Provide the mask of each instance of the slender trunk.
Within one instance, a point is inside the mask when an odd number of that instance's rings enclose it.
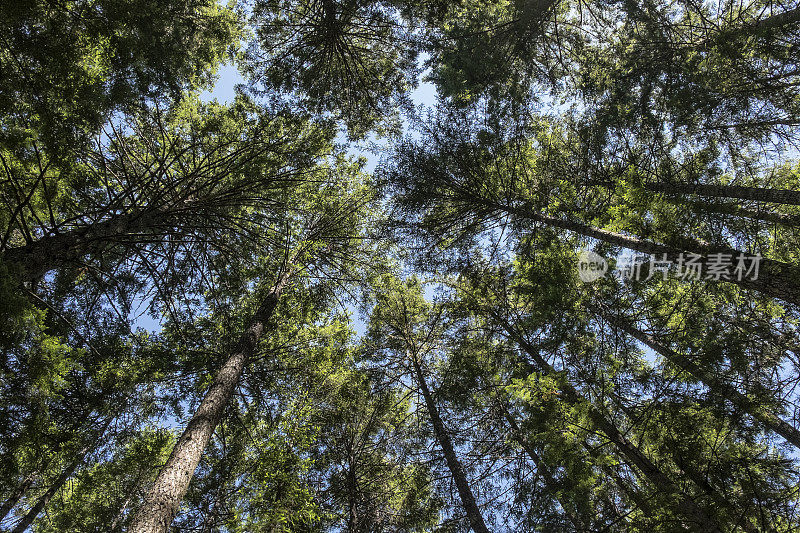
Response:
[[[351,533],[355,533],[357,530],[357,521],[358,523],[356,508],[357,488],[357,484],[355,472],[355,463],[351,453],[351,458],[350,467],[348,471],[348,531]]]
[[[20,277],[24,280],[37,279],[54,269],[70,264],[87,255],[100,252],[114,242],[132,234],[139,233],[156,225],[161,226],[163,222],[164,211],[154,211],[146,213],[132,213],[116,216],[108,220],[64,233],[45,237],[21,247],[7,249],[2,256],[3,261],[16,266],[21,270]]]
[[[77,454],[74,458],[48,488],[42,496],[40,496],[36,503],[12,529],[11,533],[24,533],[44,509],[52,498],[64,485],[72,476],[75,471],[83,462],[87,453],[91,450],[91,446],[85,445]]]
[[[16,525],[10,533],[24,533],[44,509],[52,498],[64,485],[72,476],[77,468],[82,464],[86,456],[100,441],[108,428],[115,418],[109,415],[105,420],[102,425],[93,436],[93,440],[78,450],[74,458],[48,488],[42,496],[38,499],[36,503],[23,517]]]
[[[123,502],[110,525],[109,530],[113,532],[117,531],[120,527],[125,517],[125,512],[133,499],[134,495],[139,487],[141,482],[145,476],[145,472],[140,472],[129,489]]]
[[[613,326],[620,329],[656,352],[703,383],[714,393],[726,399],[739,409],[746,412],[769,429],[779,434],[800,450],[800,431],[764,408],[759,402],[749,398],[727,383],[708,372],[699,365],[657,341],[650,335],[636,328],[626,320],[601,311],[601,315]]]
[[[796,227],[800,226],[800,216],[770,211],[746,209],[734,203],[710,203],[706,201],[702,201],[692,200],[681,196],[679,197],[668,197],[667,199],[671,204],[689,206],[700,212],[705,212],[759,221],[771,224],[776,224],[788,227]]]
[[[222,366],[199,406],[176,443],[167,461],[159,473],[153,485],[136,513],[129,529],[129,533],[166,533],[177,511],[205,449],[228,404],[249,359],[255,351],[268,321],[274,312],[281,294],[289,280],[291,266],[280,277],[272,291],[265,297],[239,341],[237,347]]]
[[[654,182],[645,184],[646,189],[654,192],[687,195],[692,194],[701,196],[745,200],[792,205],[800,205],[800,190],[795,190],[764,188],[728,185],[695,184],[672,182]]]
[[[708,474],[700,471],[691,463],[685,462],[680,454],[676,455],[672,454],[675,464],[685,475],[685,477],[692,481],[698,487],[705,491],[717,507],[724,507],[734,510],[740,510],[742,506],[733,504],[726,495],[719,491],[708,479]],[[757,533],[757,530],[742,512],[740,516],[740,523],[735,524],[750,533]],[[617,403],[617,405],[630,420],[638,420],[637,414],[623,404]]]
[[[552,493],[561,506],[570,522],[577,531],[583,531],[587,530],[586,526],[575,511],[568,501],[563,500],[559,495],[558,490],[561,485],[536,451],[523,436],[519,426],[514,418],[503,404],[502,408],[504,417],[508,423],[511,430],[512,437],[521,447],[531,459],[544,480],[547,487]]]
[[[622,455],[640,470],[643,474],[659,491],[673,499],[672,506],[677,513],[684,516],[703,531],[722,533],[720,528],[710,516],[687,494],[683,491],[627,438],[622,434],[613,422],[597,409],[590,405],[588,411],[589,421],[615,445]],[[511,339],[515,341],[534,361],[540,370],[547,374],[555,374],[555,370],[524,337],[519,334],[506,320],[495,314],[495,317]],[[571,404],[580,403],[581,397],[577,390],[568,383],[564,383],[561,389],[563,399]]]
[[[732,248],[711,246],[689,239],[685,239],[685,250],[597,228],[577,221],[567,220],[539,213],[534,210],[498,205],[494,205],[496,209],[503,210],[517,216],[566,230],[645,254],[657,256],[677,264],[688,252],[703,256],[697,261],[704,269],[710,263],[708,254],[715,253],[729,254],[734,262],[741,252]],[[757,279],[745,276],[740,280],[734,277],[726,281],[800,306],[800,268],[794,265],[761,257]]]
[[[440,416],[432,395],[425,380],[416,354],[409,354],[412,363],[418,384],[421,390],[437,441],[443,451],[447,465],[453,477],[463,506],[467,514],[472,529],[477,533],[489,533],[479,508],[476,502],[461,464],[455,452],[449,435]]]
[[[656,514],[652,507],[647,501],[635,488],[630,486],[628,482],[613,468],[607,465],[603,464],[601,468],[604,474],[614,480],[614,482],[622,491],[626,496],[628,500],[641,510],[644,516],[651,517]],[[583,446],[588,450],[588,446],[584,441]]]
[[[2,521],[31,487],[38,476],[38,471],[30,473],[21,483],[20,482],[17,486],[0,507],[0,521]]]
[[[216,520],[222,497],[221,493],[224,483],[220,483],[217,487],[213,498],[213,502],[204,517],[201,529],[201,533],[213,533],[216,524]]]

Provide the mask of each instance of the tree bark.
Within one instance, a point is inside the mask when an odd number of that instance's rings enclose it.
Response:
[[[17,486],[0,507],[0,521],[2,521],[31,487],[38,476],[38,472],[33,472],[24,479]]]
[[[7,249],[2,256],[4,262],[19,268],[21,279],[28,280],[40,278],[52,270],[75,262],[82,257],[102,251],[117,240],[163,224],[164,211],[154,211],[145,213],[139,212],[120,215],[104,221],[71,231],[55,235],[43,237],[25,246]]]
[[[558,494],[558,490],[561,485],[557,480],[539,455],[523,436],[519,426],[514,418],[505,406],[506,405],[502,405],[503,414],[511,429],[512,438],[517,442],[531,459],[535,465],[538,473],[542,475],[546,485],[554,495],[556,499],[563,509],[567,517],[577,531],[586,531],[587,527],[579,517],[569,502],[563,500]]]
[[[742,252],[731,248],[706,245],[690,239],[684,239],[686,246],[682,249],[629,236],[601,229],[576,221],[563,219],[539,213],[531,209],[513,207],[495,204],[494,207],[519,217],[546,224],[550,226],[566,230],[645,254],[663,257],[675,264],[683,254],[693,253],[702,256],[697,262],[705,267],[709,264],[708,254],[717,253],[730,254],[734,261]],[[734,278],[720,280],[736,284],[744,288],[758,291],[764,294],[800,306],[800,268],[794,265],[766,258],[761,258],[758,278],[753,280],[744,275],[741,280]]]
[[[779,434],[794,446],[800,449],[800,431],[764,408],[756,401],[752,400],[727,383],[714,376],[699,365],[660,343],[650,335],[636,328],[626,320],[612,315],[595,307],[606,320],[613,326],[620,329],[648,347],[704,384],[714,393],[726,399],[739,409],[746,412],[769,429]]]
[[[748,35],[774,30],[788,25],[795,24],[800,21],[800,8],[795,8],[756,21],[741,28],[727,30],[723,30],[722,35],[728,38],[733,35],[743,34]]]
[[[174,447],[169,458],[159,473],[153,485],[136,513],[129,529],[129,533],[166,533],[177,511],[205,449],[227,406],[248,361],[255,351],[268,321],[273,314],[281,294],[288,283],[291,269],[291,265],[280,276],[275,286],[266,296],[250,321],[233,354],[225,361],[196,411]]]
[[[694,501],[692,497],[684,492],[646,456],[630,441],[623,435],[612,421],[592,405],[589,405],[588,412],[589,419],[595,427],[607,437],[617,448],[623,456],[639,469],[648,480],[660,491],[673,499],[672,504],[674,511],[692,522],[695,528],[704,531],[721,533],[721,529],[713,519]],[[542,373],[553,375],[555,371],[551,365],[541,356],[537,350],[504,319],[495,313],[495,317],[511,339],[519,345],[525,353],[532,358]],[[577,390],[568,383],[564,383],[561,389],[562,395],[565,401],[571,404],[576,404],[581,401],[581,397]],[[525,361],[526,365],[531,365]]]
[[[691,207],[701,212],[711,213],[731,217],[743,218],[772,224],[776,224],[788,227],[795,227],[800,226],[800,216],[761,210],[753,210],[745,208],[733,203],[710,203],[706,201],[691,200],[684,197],[668,197],[667,200],[674,205],[683,205]]]
[[[455,452],[449,435],[440,416],[434,400],[425,380],[416,354],[409,354],[417,381],[422,393],[431,422],[433,426],[435,436],[444,454],[448,468],[453,476],[461,501],[473,530],[477,533],[489,533],[479,508],[476,502],[461,464]]]
[[[701,196],[744,200],[791,205],[800,205],[800,191],[796,190],[763,188],[727,185],[694,184],[673,182],[652,182],[644,185],[647,190],[662,193],[688,195],[692,194]]]
[[[11,533],[24,533],[44,509],[52,498],[64,485],[74,473],[77,468],[82,464],[87,454],[91,449],[91,445],[85,445],[77,454],[74,458],[48,488],[45,492],[37,501],[34,505],[12,529]]]

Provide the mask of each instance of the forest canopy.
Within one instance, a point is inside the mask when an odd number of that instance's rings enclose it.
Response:
[[[439,0],[6,0],[0,11],[0,532],[349,532],[790,532],[800,530],[800,3],[787,1]]]

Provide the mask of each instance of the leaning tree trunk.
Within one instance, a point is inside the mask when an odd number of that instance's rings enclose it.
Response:
[[[137,212],[116,216],[108,220],[63,233],[44,237],[24,246],[7,249],[2,256],[3,262],[19,269],[19,277],[24,280],[28,280],[40,278],[50,271],[73,263],[88,255],[97,253],[116,243],[128,239],[133,235],[162,226],[165,213],[159,210],[148,212]]]
[[[731,248],[711,246],[689,239],[683,239],[686,245],[683,249],[648,241],[598,228],[576,221],[563,219],[543,214],[532,209],[518,208],[502,205],[492,204],[492,208],[505,211],[519,217],[542,223],[603,241],[607,243],[650,255],[676,263],[682,255],[692,253],[701,256],[697,263],[705,267],[710,263],[709,254],[718,253],[729,254],[734,261],[742,252]],[[753,280],[743,275],[741,280],[734,278],[722,281],[733,283],[743,288],[755,290],[772,297],[800,306],[800,269],[795,265],[761,257],[758,278]]]
[[[720,527],[693,499],[690,495],[684,492],[633,443],[619,431],[615,424],[590,403],[587,414],[591,423],[613,443],[623,456],[639,469],[648,480],[660,491],[672,499],[672,506],[676,513],[685,517],[702,531],[721,533]],[[497,314],[493,314],[510,338],[515,342],[534,360],[540,371],[551,375],[555,374],[555,370],[524,337],[519,334],[508,322]],[[575,388],[567,382],[561,387],[562,397],[569,404],[581,404],[581,396]]]
[[[281,294],[288,283],[292,266],[290,265],[280,276],[275,286],[267,295],[250,321],[236,348],[222,366],[199,406],[172,450],[171,454],[135,515],[129,529],[129,533],[166,533],[177,511],[205,449],[231,398],[248,361],[256,350],[268,321],[273,314]]]
[[[721,31],[718,40],[730,40],[736,37],[744,37],[761,33],[765,33],[799,23],[800,21],[800,8],[794,8],[783,12],[775,14],[739,27],[724,29]]]
[[[91,446],[87,445],[82,448],[67,466],[48,488],[39,498],[34,505],[13,528],[11,533],[24,533],[44,509],[53,497],[64,485],[72,476],[77,468],[83,463],[87,453],[91,450]]]
[[[38,471],[34,471],[26,477],[17,485],[9,496],[0,507],[0,521],[2,521],[31,487],[39,475]]]
[[[800,216],[770,211],[748,209],[731,202],[719,203],[711,203],[708,201],[691,200],[683,196],[677,197],[668,197],[667,200],[674,205],[684,205],[695,209],[700,212],[711,213],[730,217],[747,219],[771,224],[775,224],[787,227],[795,227],[800,226]]]
[[[647,499],[640,494],[635,487],[631,487],[628,482],[624,479],[622,475],[613,468],[607,465],[603,464],[601,468],[604,474],[614,480],[615,483],[625,495],[629,502],[639,508],[645,517],[651,517],[655,515],[653,508],[647,501]],[[585,440],[582,445],[587,451],[591,451],[591,448]]]
[[[417,381],[422,393],[433,428],[436,439],[443,451],[447,465],[454,479],[461,501],[473,530],[477,533],[490,533],[479,509],[462,466],[456,454],[450,437],[439,414],[436,404],[426,382],[418,360],[416,354],[409,354]]]
[[[517,422],[508,410],[505,405],[501,405],[504,417],[508,423],[511,430],[511,436],[521,447],[531,459],[536,467],[538,473],[541,474],[546,486],[552,493],[563,509],[568,519],[573,525],[576,531],[586,531],[587,527],[580,518],[573,505],[559,495],[559,489],[561,485],[536,451],[523,435]]]
[[[737,511],[741,510],[741,506],[733,503],[728,497],[719,490],[709,481],[707,473],[703,473],[696,468],[694,464],[684,462],[680,454],[672,454],[675,463],[679,470],[683,472],[686,478],[690,480],[701,489],[706,492],[710,499],[718,509],[723,507]],[[739,522],[735,525],[750,533],[757,533],[758,531],[742,511],[739,515]],[[632,420],[636,420],[637,416],[633,411],[623,404],[619,402],[614,402],[620,410]]]
[[[662,193],[687,195],[692,194],[701,196],[745,200],[792,205],[800,205],[800,190],[763,188],[728,185],[695,184],[672,182],[651,182],[644,185],[647,190]]]
[[[72,460],[53,482],[32,507],[15,526],[11,533],[24,533],[48,504],[52,498],[64,485],[72,476],[77,468],[83,463],[88,453],[100,442],[115,417],[109,415],[105,420],[102,425],[93,435],[91,441],[78,450]]]
[[[636,328],[626,320],[595,308],[613,326],[618,328],[650,348],[673,364],[687,372],[707,386],[711,392],[722,397],[763,424],[767,428],[779,434],[800,450],[800,431],[766,409],[758,402],[749,398],[724,381],[718,378],[691,360],[660,343],[650,335]]]
[[[131,486],[129,486],[125,497],[109,527],[110,532],[115,532],[120,529],[125,518],[125,514],[136,493],[147,474],[147,470],[141,470],[134,480]]]

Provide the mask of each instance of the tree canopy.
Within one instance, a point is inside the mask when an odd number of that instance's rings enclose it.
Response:
[[[225,3],[214,0],[39,0],[5,2],[0,8],[0,479],[0,531],[22,532],[543,532],[791,532],[800,529],[800,6],[793,2],[473,0],[247,0]],[[230,98],[220,101],[211,90],[231,82],[233,69],[239,80]]]

